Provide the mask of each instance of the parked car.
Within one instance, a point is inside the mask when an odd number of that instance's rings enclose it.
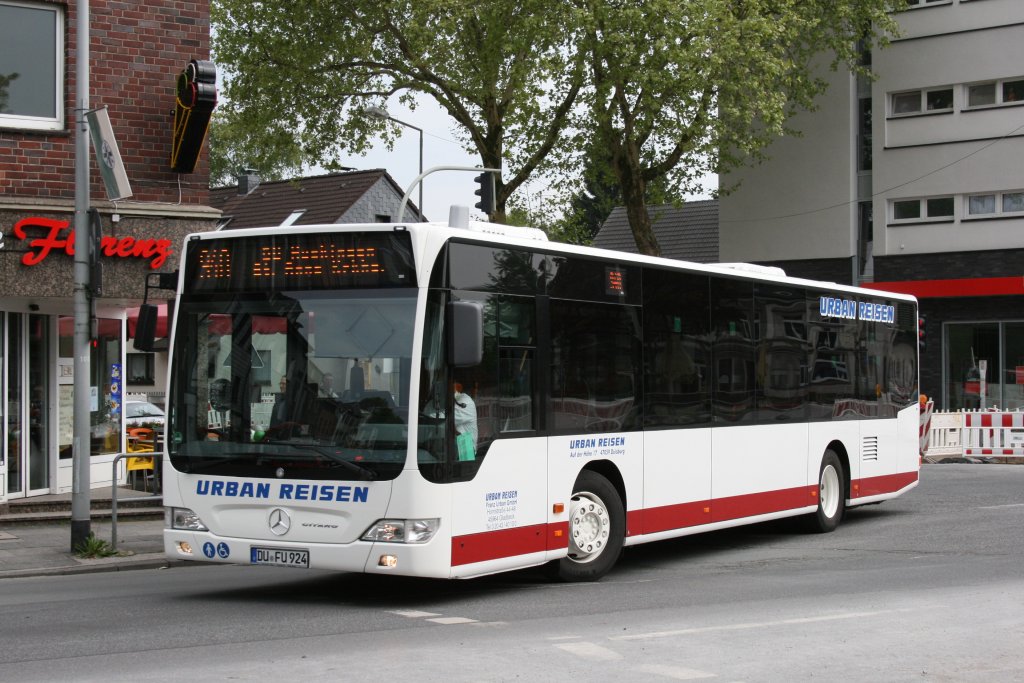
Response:
[[[136,427],[148,427],[158,431],[162,431],[165,423],[165,413],[161,408],[147,401],[125,401],[124,406],[125,429]]]

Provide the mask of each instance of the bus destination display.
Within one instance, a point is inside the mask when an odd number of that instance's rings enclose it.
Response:
[[[188,245],[192,254],[187,282],[191,291],[229,291],[301,288],[310,289],[361,287],[416,286],[411,249],[407,234],[363,233],[359,234],[311,234],[288,236],[247,237],[197,241]]]

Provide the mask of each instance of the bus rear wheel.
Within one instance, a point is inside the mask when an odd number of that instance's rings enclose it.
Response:
[[[844,514],[846,485],[844,471],[838,455],[830,449],[825,452],[819,471],[818,494],[818,504],[816,512],[808,517],[808,525],[810,530],[817,533],[826,533],[835,530],[838,526]]]
[[[569,518],[569,539],[568,556],[558,561],[557,572],[559,578],[569,582],[595,581],[601,578],[611,570],[621,554],[625,532],[625,510],[618,492],[606,478],[594,472],[585,470],[578,476],[570,503]]]

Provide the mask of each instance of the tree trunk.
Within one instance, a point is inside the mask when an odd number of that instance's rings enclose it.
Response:
[[[643,178],[639,161],[639,151],[627,141],[624,149],[614,154],[612,164],[616,175],[620,183],[627,216],[639,253],[654,256],[661,256],[661,250],[653,231],[652,224],[646,206],[646,184]]]

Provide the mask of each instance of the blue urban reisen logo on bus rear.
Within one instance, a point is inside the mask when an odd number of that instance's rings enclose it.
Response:
[[[821,295],[819,302],[821,316],[851,320],[858,320],[888,323],[895,323],[895,307],[891,305],[881,304],[865,301],[858,302],[854,300],[835,298]]]
[[[278,483],[275,498],[279,500],[341,502],[365,503],[368,499],[368,487],[330,484],[306,484]],[[244,482],[201,479],[197,481],[196,495],[241,498],[270,499],[272,492],[272,484],[263,482]]]

